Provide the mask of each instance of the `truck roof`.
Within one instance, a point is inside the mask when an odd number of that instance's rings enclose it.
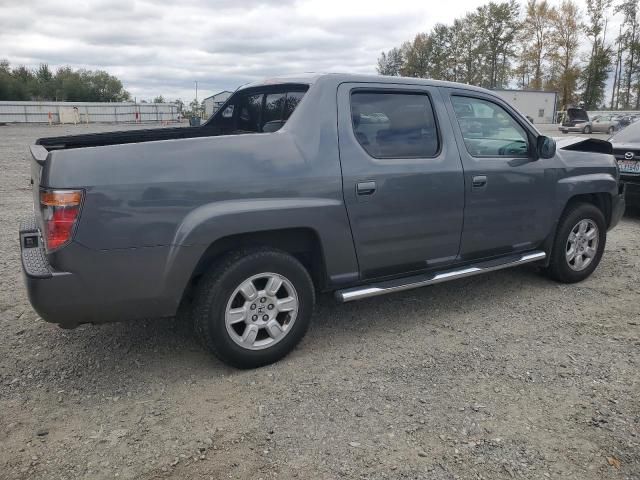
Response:
[[[288,84],[302,84],[311,85],[318,82],[319,80],[330,79],[336,83],[353,82],[379,83],[394,84],[407,84],[444,87],[464,89],[488,93],[494,93],[490,90],[466,84],[454,82],[411,77],[391,76],[358,74],[340,73],[319,73],[307,72],[307,73],[270,77],[241,86],[238,90],[269,85]]]

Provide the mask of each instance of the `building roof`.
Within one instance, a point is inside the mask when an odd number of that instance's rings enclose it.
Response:
[[[203,101],[208,99],[213,98],[217,96],[225,93],[232,94],[233,92],[225,90],[224,90],[215,94],[204,98]]]

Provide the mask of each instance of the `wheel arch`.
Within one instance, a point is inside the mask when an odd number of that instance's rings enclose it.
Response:
[[[579,192],[580,188],[573,188],[573,191],[565,196],[566,199],[556,213],[553,228],[543,243],[542,248],[547,254],[547,259],[544,263],[548,264],[550,255],[553,245],[560,220],[567,211],[576,204],[585,203],[594,205],[603,213],[607,227],[609,226],[612,220],[612,195],[608,190],[604,191],[593,191],[589,192],[587,184],[582,184],[586,191]]]
[[[255,248],[270,248],[288,253],[296,258],[309,272],[316,288],[320,290],[325,289],[328,283],[324,251],[322,245],[319,234],[313,229],[309,227],[286,228],[239,233],[225,236],[217,239],[210,244],[204,251],[197,262],[182,294],[181,305],[191,300],[191,295],[196,287],[201,276],[213,266],[222,257],[235,250]]]
[[[612,215],[612,202],[611,195],[607,192],[596,192],[592,193],[583,193],[574,195],[568,199],[562,212],[561,213],[560,217],[571,207],[579,203],[587,203],[596,206],[604,215],[607,227],[610,224]]]

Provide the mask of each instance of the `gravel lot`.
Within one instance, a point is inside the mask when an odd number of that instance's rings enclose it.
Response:
[[[0,479],[194,478],[313,479],[356,478],[379,479],[640,479],[640,259],[637,246],[640,235],[640,214],[628,215],[610,235],[602,265],[587,282],[571,286],[555,284],[526,267],[345,305],[336,305],[329,296],[321,297],[310,332],[295,352],[279,364],[253,371],[237,371],[226,367],[199,348],[188,328],[172,320],[81,327],[69,332],[41,321],[28,305],[20,273],[17,221],[31,210],[27,148],[39,136],[113,129],[114,125],[69,127],[0,126],[0,279]]]

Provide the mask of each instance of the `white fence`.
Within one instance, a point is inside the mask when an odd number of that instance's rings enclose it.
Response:
[[[0,123],[59,123],[63,122],[100,123],[172,122],[178,120],[178,112],[176,104],[162,103],[127,103],[72,102],[0,101]]]

